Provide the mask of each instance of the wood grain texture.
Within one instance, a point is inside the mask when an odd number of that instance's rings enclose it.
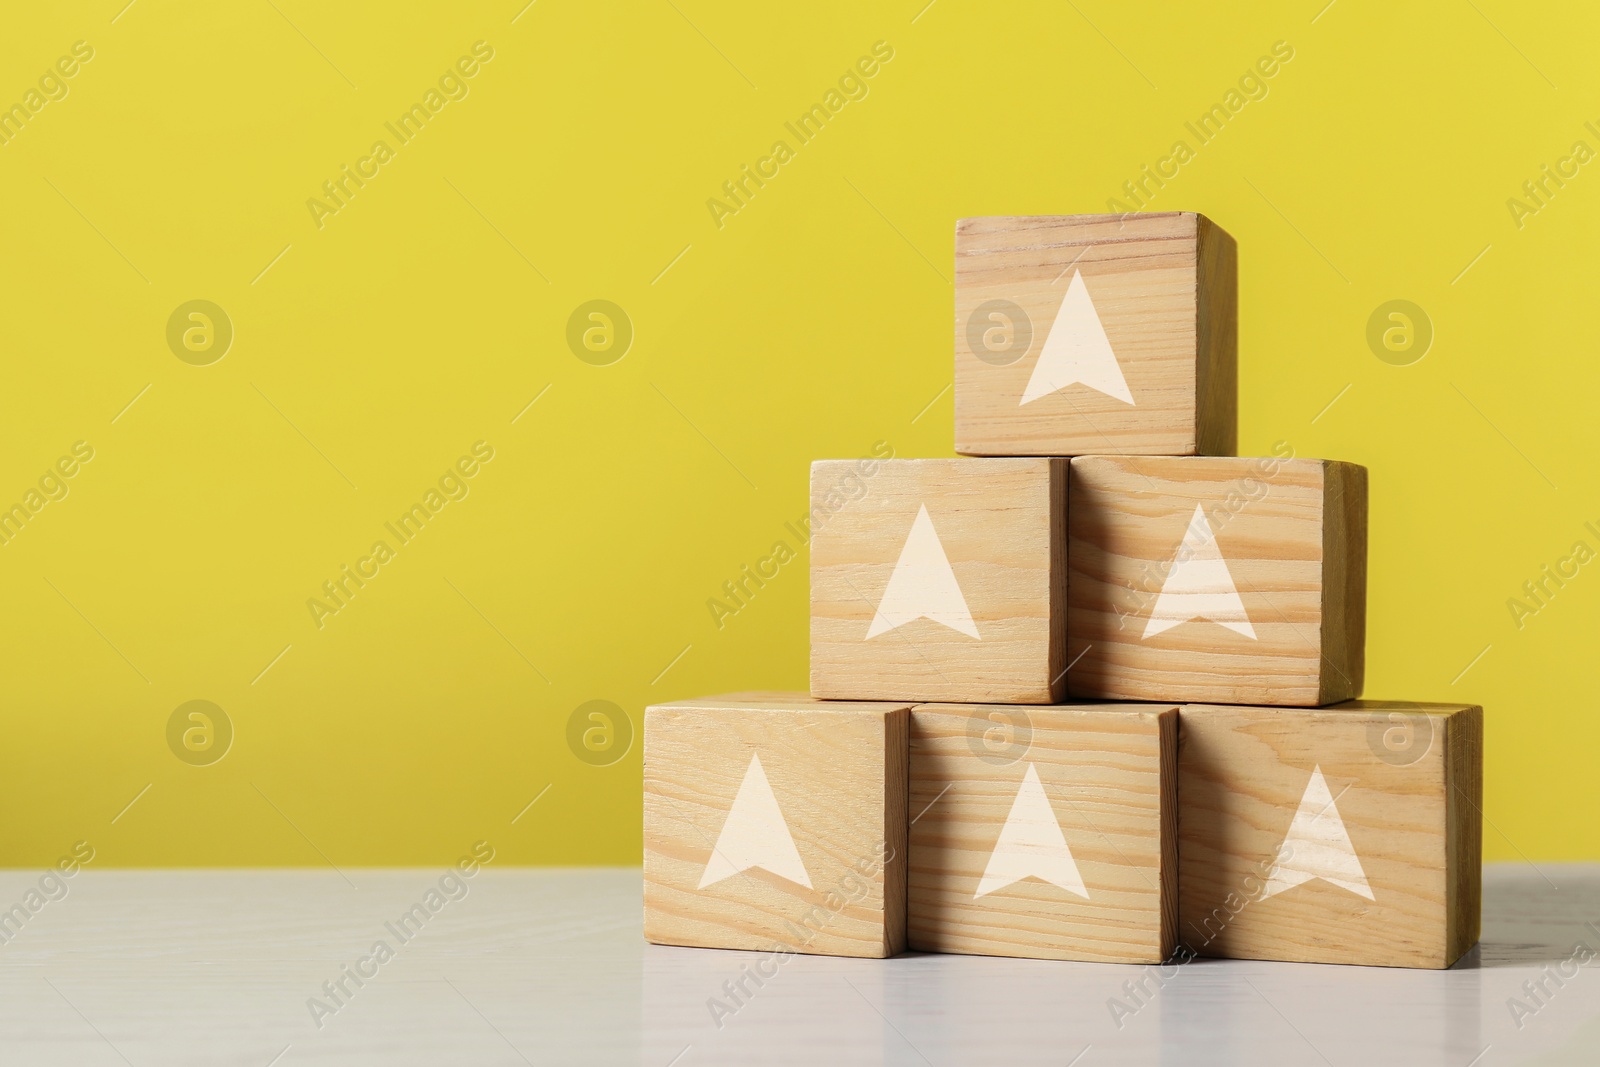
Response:
[[[1453,964],[1478,938],[1481,891],[1481,707],[1377,701],[1353,701],[1324,709],[1184,706],[1180,712],[1179,785],[1180,939],[1201,955],[1272,960],[1440,968]],[[1315,803],[1318,834],[1342,826],[1372,899],[1332,879],[1348,878],[1348,864],[1290,834],[1317,771],[1326,783],[1332,804]],[[1277,864],[1303,874],[1273,888]]]
[[[1176,213],[972,218],[959,220],[956,227],[955,370],[956,451],[971,455],[1232,454],[1236,437],[1236,247],[1232,238],[1202,215]],[[1021,405],[1023,395],[1075,272],[1080,272],[1134,402],[1130,404],[1080,383]],[[992,301],[1007,301],[1023,311],[1031,339],[1024,351],[996,353],[974,349],[971,332],[976,312],[979,333],[989,318],[979,310]]]
[[[815,529],[811,545],[811,694],[837,699],[1047,703],[1064,692],[1067,461],[1054,459],[930,459],[885,461],[859,498],[846,502]],[[919,618],[868,636],[911,531],[924,507],[964,598],[977,637],[929,618]],[[832,489],[854,461],[820,461],[812,466],[812,500]]]
[[[1366,519],[1366,470],[1346,463],[1275,456],[1256,458],[1160,457],[1083,457],[1072,460],[1069,513],[1068,688],[1071,697],[1314,706],[1359,696],[1364,676]],[[1197,558],[1192,532],[1196,506],[1203,508],[1211,543],[1220,553],[1250,632],[1202,615],[1161,630],[1151,619],[1198,600],[1161,600],[1183,545],[1190,560]]]
[[[1052,959],[1134,963],[1164,961],[1173,947],[1176,918],[1176,708],[1145,705],[1015,706],[929,704],[914,708],[911,717],[911,825],[908,885],[908,945],[919,950]],[[1089,898],[1032,876],[974,898],[1029,766],[1039,777]]]
[[[904,948],[907,709],[906,705],[804,704],[776,700],[709,706],[693,701],[646,708],[644,732],[644,933],[649,941],[664,944],[872,957],[890,956]],[[734,801],[753,763],[756,755],[808,877],[810,887],[757,865],[699,887]]]

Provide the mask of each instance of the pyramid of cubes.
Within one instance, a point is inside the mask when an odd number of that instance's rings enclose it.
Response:
[[[644,933],[657,944],[878,958],[912,950],[1128,963],[1214,957],[1446,968],[1477,941],[1480,917],[1482,710],[1475,706],[1363,700],[1368,471],[1353,463],[1304,457],[1290,440],[1255,458],[1236,452],[1236,242],[1203,215],[1168,213],[963,219],[956,225],[955,448],[962,459],[901,459],[884,443],[867,458],[817,461],[811,469],[810,693],[737,693],[653,706],[644,715]]]

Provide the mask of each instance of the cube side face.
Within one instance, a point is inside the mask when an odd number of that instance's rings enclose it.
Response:
[[[1224,286],[1228,250],[1218,243],[1213,285],[1201,287],[1201,217],[1188,212],[1145,214],[977,218],[959,220],[956,231],[955,366],[956,451],[971,455],[1195,454],[1207,432],[1219,447],[1232,444],[1231,409],[1201,390],[1203,376],[1220,398],[1231,375],[1223,358],[1233,331],[1232,286]]]
[[[1070,487],[1070,463],[1064,459],[1056,459],[1049,462],[1049,491],[1050,553],[1048,594],[1050,603],[1049,620],[1047,685],[1047,701],[1059,703],[1066,694],[1067,599],[1070,570],[1067,523]]]
[[[1064,629],[1065,461],[1048,459],[885,460],[862,496],[839,504],[814,528],[811,549],[811,694],[819,698],[862,700],[936,700],[1043,703],[1060,696],[1064,682],[1059,668]],[[852,464],[825,460],[812,465],[812,502],[826,502]]]
[[[1133,963],[1163,961],[1170,953],[1178,878],[1170,860],[1174,851],[1171,762],[1175,708],[920,705],[911,712],[911,813],[907,927],[909,946],[919,950],[1036,958]]]
[[[1459,912],[1463,881],[1479,877],[1452,851],[1447,777],[1449,723],[1461,707],[1360,701],[1325,709],[1184,706],[1180,713],[1179,828],[1181,938],[1199,955],[1270,960],[1432,968],[1446,967],[1458,957],[1451,917]]]
[[[1072,459],[1068,511],[1068,695],[1085,698],[1314,706],[1324,701],[1324,462],[1276,457],[1245,458],[1095,457]]]
[[[1477,943],[1481,935],[1482,862],[1483,710],[1474,705],[1450,715],[1446,723],[1449,820],[1447,864],[1451,905],[1446,965],[1452,964]]]
[[[653,943],[881,958],[903,945],[904,847],[896,848],[895,827],[905,825],[904,722],[907,711],[842,704],[827,708],[731,706],[719,708],[658,706],[646,709],[644,735],[644,934]]]
[[[1237,446],[1237,245],[1232,237],[1203,216],[1198,218],[1199,266],[1197,314],[1198,332],[1196,452],[1208,456],[1234,456]]]
[[[1175,708],[1160,717],[1162,812],[1160,832],[1161,860],[1158,882],[1162,897],[1161,920],[1162,959],[1169,958],[1179,941],[1179,895],[1180,873],[1179,836],[1179,778],[1180,712]]]
[[[1330,461],[1325,464],[1324,491],[1324,543],[1325,579],[1323,587],[1323,676],[1318,703],[1326,704],[1359,698],[1364,684],[1366,616],[1368,488],[1367,468],[1351,463]]]
[[[909,864],[909,738],[911,709],[903,706],[885,714],[884,780],[885,784],[885,806],[881,830],[884,888],[884,932],[883,955],[891,956],[904,951],[907,943],[907,888]]]

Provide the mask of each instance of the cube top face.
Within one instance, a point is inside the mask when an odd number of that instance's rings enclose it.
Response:
[[[908,708],[912,705],[906,701],[851,702],[847,704],[820,701],[806,692],[781,690],[749,690],[688,699],[659,704],[653,706],[667,709],[700,708],[724,709],[735,706],[750,709],[780,709],[802,707],[844,707],[885,711],[901,708]]]
[[[1254,707],[1239,709],[1235,707],[1213,707],[1203,704],[1188,704],[1183,706],[1194,712],[1280,712],[1299,716],[1299,721],[1325,721],[1332,723],[1347,723],[1358,720],[1368,723],[1386,723],[1403,726],[1413,723],[1419,726],[1423,717],[1435,724],[1464,712],[1483,713],[1481,704],[1453,704],[1425,701],[1385,701],[1367,697],[1358,701],[1343,701],[1323,707]],[[1426,736],[1422,737],[1421,750],[1413,750],[1413,742],[1397,734],[1390,734],[1381,745],[1392,753],[1389,762],[1414,763],[1418,757],[1434,750]]]
[[[812,464],[813,537],[811,545],[811,692],[815,697],[860,700],[935,700],[1042,703],[1056,699],[1064,688],[1066,460],[1046,459],[885,460],[856,499],[843,499],[837,489],[857,467],[853,461],[822,461]]]
[[[1275,457],[1255,458],[1085,457],[1072,460],[1069,510],[1068,691],[1073,697],[1309,706],[1344,700],[1359,695],[1364,673],[1366,523],[1366,471],[1355,464]]]
[[[929,704],[912,710],[910,867],[908,873],[908,945],[918,950],[1126,963],[1164,961],[1173,947],[1176,912],[1176,708],[1155,705],[1019,706]]]
[[[644,901],[646,938],[654,943],[759,950],[781,946],[796,952],[881,958],[903,949],[907,708],[894,705],[734,703],[719,706],[656,706],[646,709],[644,732]]]
[[[958,221],[956,233],[955,398],[956,451],[976,455],[1231,455],[1236,441],[1236,251],[1231,237],[1193,212],[1146,214],[971,218]]]
[[[1201,955],[1272,960],[1446,968],[1477,940],[1480,908],[1482,710],[1476,706],[1355,701],[1322,709],[1185,706],[1180,713],[1180,938]]]

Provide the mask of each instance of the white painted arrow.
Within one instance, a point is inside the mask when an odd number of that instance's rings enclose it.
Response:
[[[926,618],[977,639],[981,638],[953,570],[924,504],[918,512],[866,635],[868,639],[921,618]]]
[[[1030,762],[974,896],[977,899],[1028,877],[1037,878],[1084,898],[1089,896],[1034,765]]]
[[[812,884],[757,754],[753,754],[747,770],[715,844],[699,884],[700,889],[757,866],[810,889]]]
[[[1024,405],[1075,384],[1080,384],[1130,405],[1135,403],[1082,276],[1075,270],[1018,406]]]
[[[1253,640],[1256,634],[1201,505],[1197,504],[1192,518],[1173,560],[1172,566],[1154,605],[1141,639],[1146,639],[1187,621],[1201,619],[1212,621]]]
[[[1315,879],[1321,879],[1370,900],[1376,899],[1318,764],[1314,769],[1279,853],[1282,858],[1269,874],[1262,900]]]

